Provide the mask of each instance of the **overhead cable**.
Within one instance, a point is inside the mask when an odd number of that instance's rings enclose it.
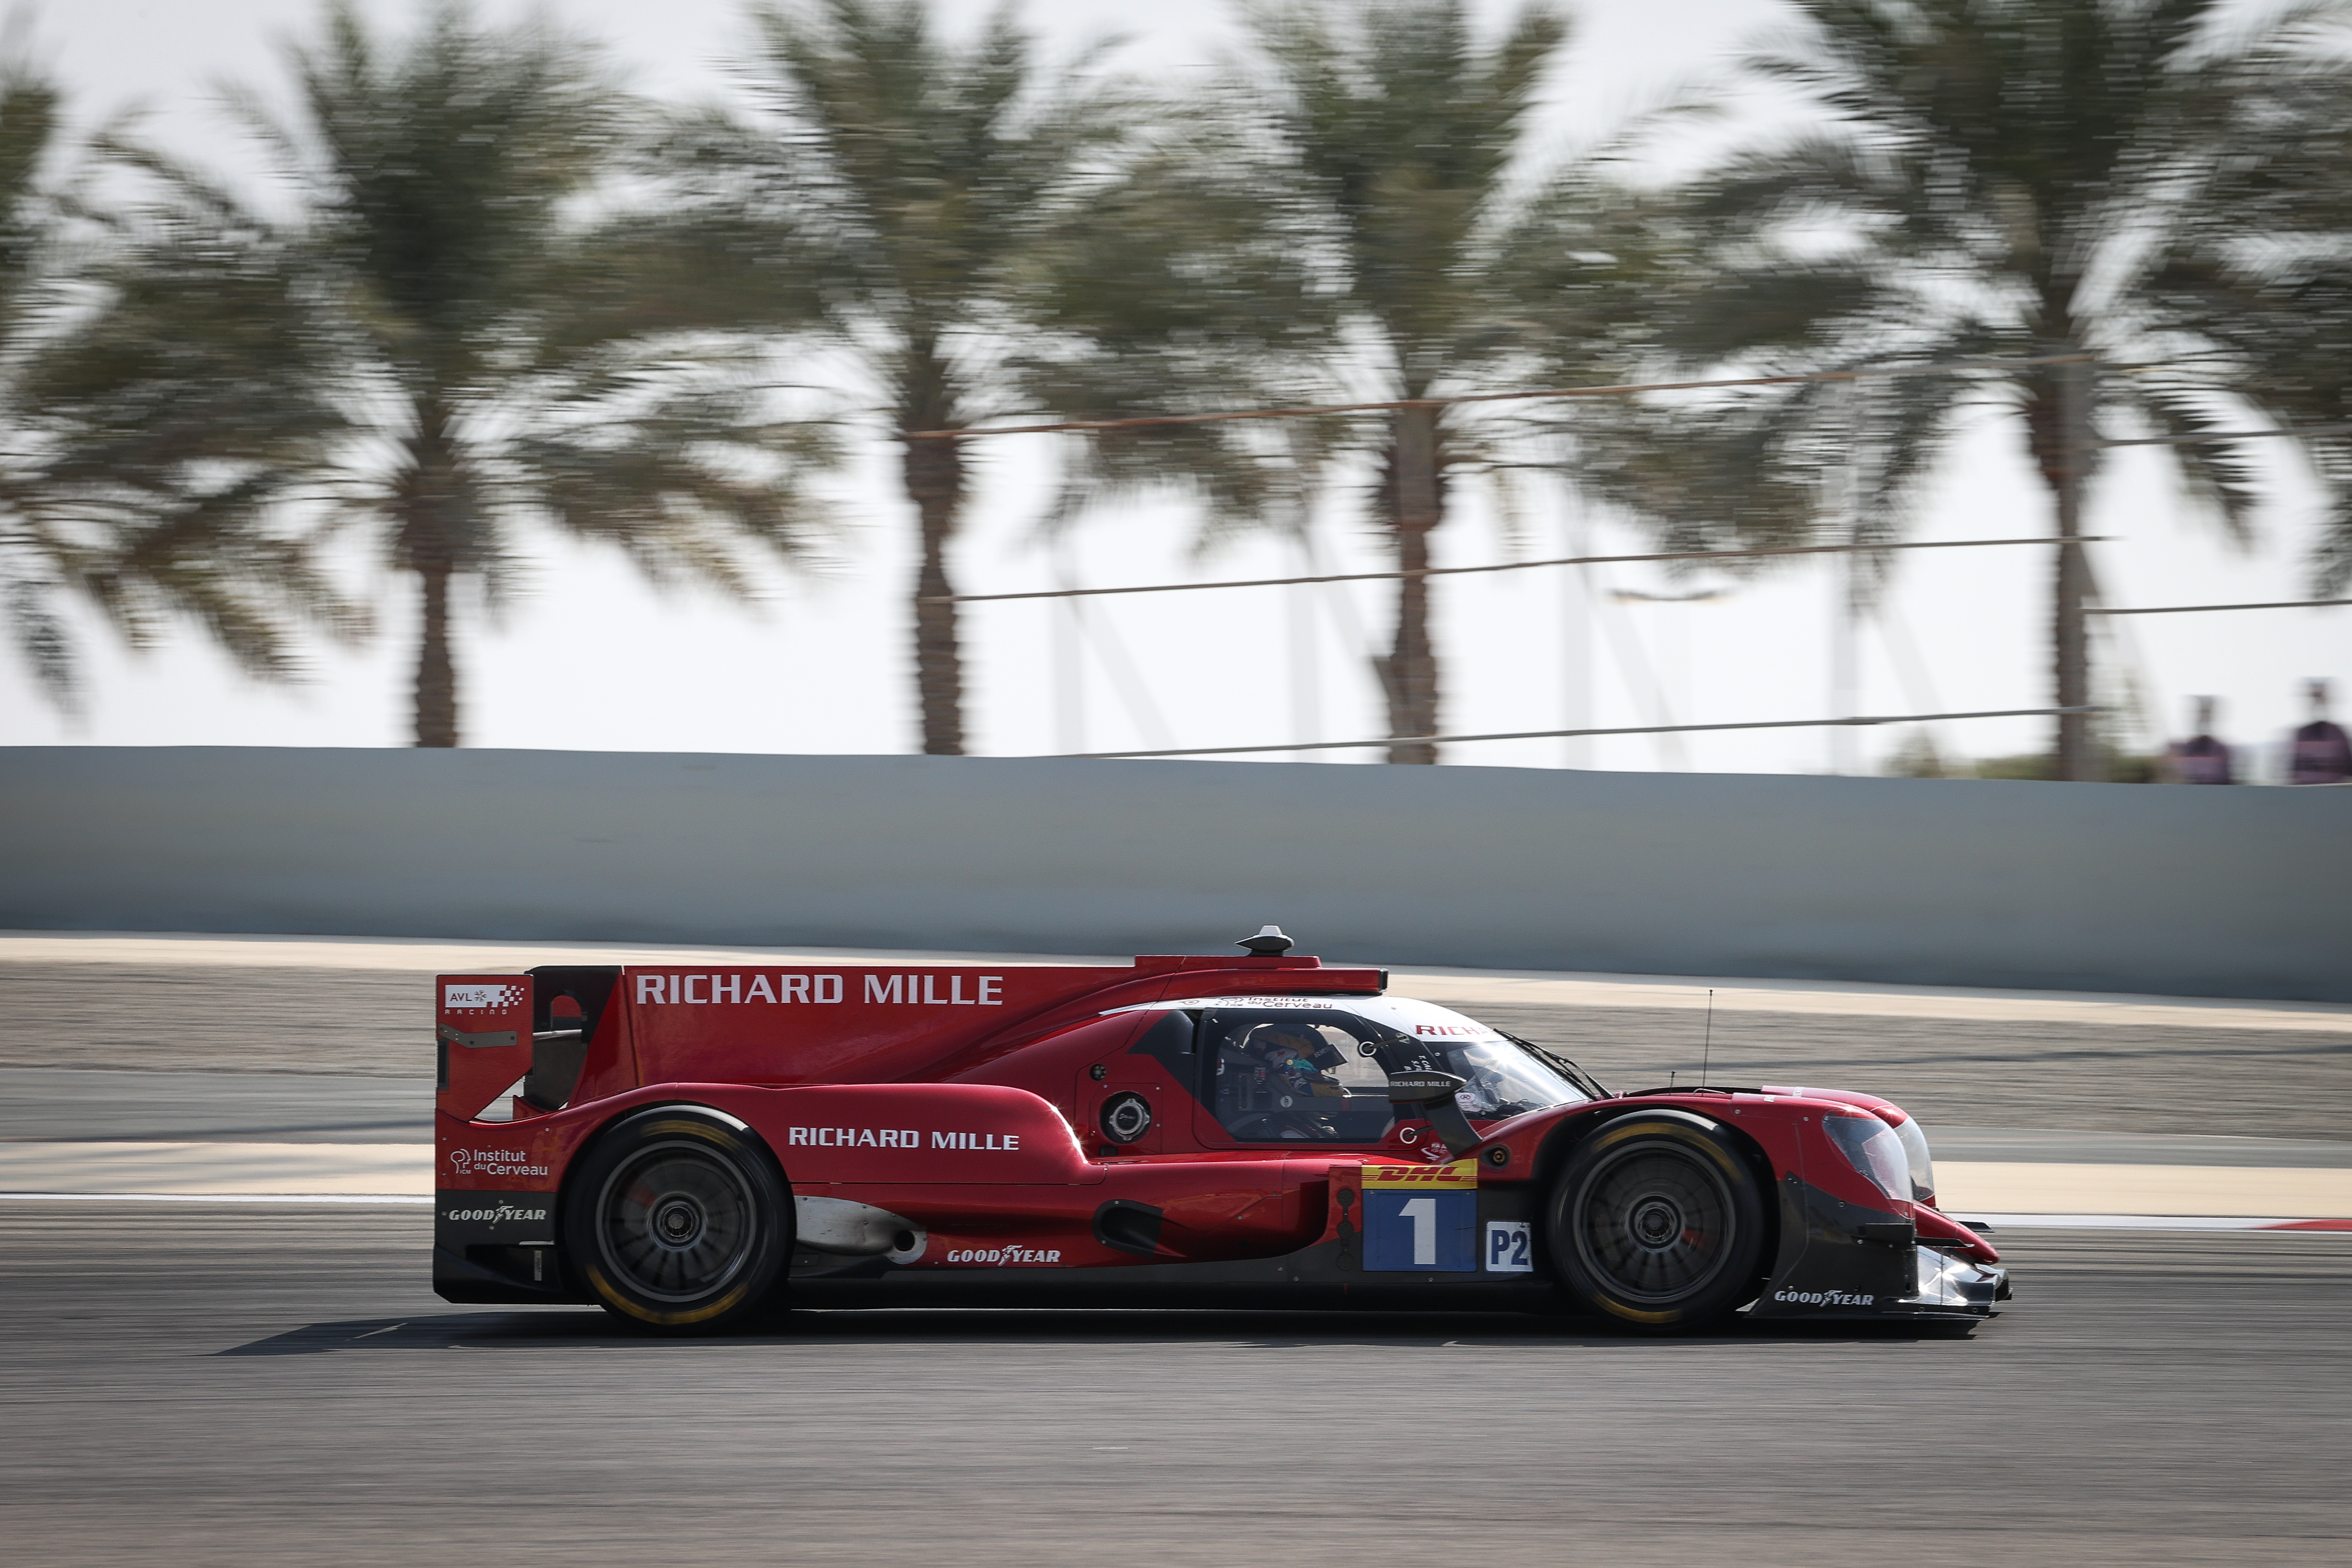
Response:
[[[2095,705],[2074,707],[1819,719],[1553,730],[1473,734],[1393,737],[1356,742],[1289,742],[1221,747],[1112,751],[1066,754],[1067,760],[1140,759],[1317,750],[1383,749],[1401,744],[1447,744],[1502,741],[1841,726],[1869,726],[1998,718],[2040,717],[2102,711]]]
[[[1828,553],[1870,553],[1905,550],[1998,546],[2076,544],[2105,541],[2108,536],[2086,536],[2070,541],[2046,535],[2017,538],[1769,547],[1733,550],[1580,556],[1413,570],[1046,590],[988,594],[924,596],[918,603],[975,603],[1368,581],[1494,573],[1548,567],[1636,563],[1725,560]]]
[[[2074,353],[2023,359],[1945,362],[1920,365],[1870,366],[1822,372],[1654,384],[1622,384],[1208,413],[1147,416],[995,426],[964,426],[901,433],[903,439],[964,439],[1004,435],[1101,431],[1286,418],[1324,416],[1503,402],[1627,395],[1651,392],[1724,389],[2018,369],[2095,362],[2098,354]]]

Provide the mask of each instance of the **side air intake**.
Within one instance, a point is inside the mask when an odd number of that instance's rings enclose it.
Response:
[[[1143,1257],[1156,1258],[1163,1256],[1160,1244],[1164,1212],[1157,1206],[1125,1199],[1114,1199],[1102,1204],[1094,1214],[1093,1229],[1097,1240],[1106,1247]]]

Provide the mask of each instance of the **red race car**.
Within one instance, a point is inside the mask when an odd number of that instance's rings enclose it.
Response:
[[[1234,1303],[1588,1310],[1641,1329],[1673,1330],[1749,1317],[1976,1321],[2010,1294],[1993,1247],[1936,1209],[1926,1140],[1902,1110],[1868,1095],[1771,1086],[1610,1092],[1565,1058],[1433,1004],[1385,995],[1385,971],[1326,967],[1269,927],[1238,957],[1143,957],[1129,966],[542,967],[520,975],[445,975],[439,982],[435,1289],[453,1302],[596,1302],[630,1322],[671,1332],[724,1331],[783,1305]]]

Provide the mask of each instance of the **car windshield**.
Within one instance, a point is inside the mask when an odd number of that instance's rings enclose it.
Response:
[[[1555,1106],[1583,1101],[1590,1097],[1544,1061],[1507,1039],[1443,1045],[1423,1039],[1399,1039],[1384,1043],[1379,1059],[1390,1074],[1416,1068],[1433,1068],[1466,1079],[1467,1087],[1454,1096],[1465,1115],[1475,1121],[1497,1121]]]

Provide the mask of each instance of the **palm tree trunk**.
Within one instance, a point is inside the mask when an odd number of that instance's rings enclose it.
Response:
[[[1390,763],[1429,764],[1438,762],[1438,747],[1425,740],[1395,738],[1425,737],[1438,733],[1439,699],[1437,658],[1428,632],[1428,535],[1443,519],[1437,477],[1437,409],[1431,407],[1399,409],[1394,416],[1390,479],[1394,490],[1390,512],[1401,576],[1394,643],[1384,669],[1392,741],[1387,756]]]
[[[416,406],[416,428],[408,440],[410,464],[399,485],[399,563],[419,575],[422,591],[422,621],[415,687],[415,746],[421,748],[456,748],[459,743],[456,673],[449,628],[449,592],[458,563],[458,542],[464,533],[463,510],[470,500],[465,493],[446,408],[428,400]]]
[[[906,487],[918,510],[920,530],[920,556],[915,602],[916,658],[924,753],[958,756],[965,752],[961,711],[961,680],[957,608],[945,561],[945,550],[954,531],[961,497],[961,454],[954,441],[933,439],[907,441],[904,464]]]
[[[422,586],[422,626],[415,687],[415,746],[419,747],[455,748],[458,742],[456,679],[449,638],[448,605],[452,572],[445,565],[419,571]]]
[[[956,413],[949,390],[947,369],[928,343],[919,343],[909,350],[900,408],[904,485],[917,510],[920,533],[920,559],[914,598],[915,650],[924,754],[960,755],[964,753],[958,617],[945,553],[958,526],[964,490],[963,452],[956,439],[910,439],[908,432],[945,427],[952,423]]]
[[[2055,725],[2053,777],[2067,782],[2096,782],[2103,774],[2090,712],[2091,687],[2087,623],[2088,564],[2081,543],[2083,500],[2093,454],[2089,443],[2091,364],[2067,363],[2053,366],[2030,389],[2027,412],[2030,437],[2038,468],[2053,496],[2057,545],[2053,587],[2053,653],[2054,705],[2061,710]]]

